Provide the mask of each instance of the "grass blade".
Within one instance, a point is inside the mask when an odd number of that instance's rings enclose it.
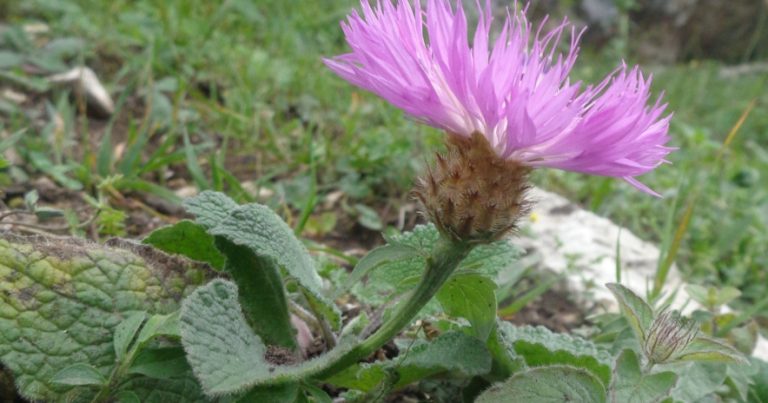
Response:
[[[657,270],[655,275],[653,288],[648,299],[654,300],[659,296],[668,276],[670,268],[675,261],[678,252],[683,239],[690,225],[695,206],[701,193],[701,188],[697,188],[692,196],[689,200],[682,218],[675,231],[673,239],[665,256]],[[720,170],[720,162],[727,150],[749,115],[755,106],[757,100],[753,99],[747,106],[729,132],[718,151],[712,171]]]

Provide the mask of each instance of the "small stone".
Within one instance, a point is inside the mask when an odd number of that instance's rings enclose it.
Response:
[[[65,72],[47,77],[48,81],[54,84],[59,84],[68,86],[75,92],[84,95],[89,106],[96,116],[107,118],[114,113],[114,103],[108,92],[102,84],[94,71],[87,67],[77,67]]]
[[[27,97],[25,94],[17,92],[11,89],[4,89],[0,95],[3,98],[7,100],[16,104],[21,104],[27,101]]]

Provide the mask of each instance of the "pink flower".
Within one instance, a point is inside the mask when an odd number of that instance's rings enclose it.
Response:
[[[469,137],[474,131],[483,134],[500,157],[534,167],[544,166],[597,175],[620,177],[647,193],[658,195],[634,178],[659,166],[672,148],[666,147],[670,115],[662,116],[666,105],[659,100],[649,105],[651,77],[646,79],[637,67],[630,69],[623,65],[597,85],[583,88],[580,82],[571,83],[568,77],[578,54],[579,35],[570,27],[570,51],[566,54],[557,53],[556,48],[569,25],[566,20],[549,32],[534,29],[521,9],[510,10],[498,36],[491,44],[491,11],[490,0],[482,7],[477,3],[480,17],[470,44],[467,20],[460,0],[453,9],[447,0],[428,0],[425,13],[418,0],[395,0],[377,0],[373,8],[367,0],[362,0],[362,16],[354,10],[341,25],[352,52],[325,60],[328,67],[350,83],[378,95],[418,120],[458,136]]]

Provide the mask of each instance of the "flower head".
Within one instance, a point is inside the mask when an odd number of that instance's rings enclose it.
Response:
[[[634,178],[658,167],[672,149],[667,147],[669,116],[663,116],[665,106],[658,100],[649,104],[651,79],[644,77],[637,67],[629,69],[623,65],[597,85],[584,87],[578,82],[572,83],[568,76],[576,60],[580,35],[564,21],[548,33],[541,27],[535,30],[526,18],[524,10],[516,9],[509,11],[497,37],[491,40],[491,8],[489,0],[482,7],[478,1],[479,20],[470,41],[467,19],[460,0],[453,8],[448,0],[428,0],[424,11],[419,0],[377,0],[373,7],[368,0],[362,0],[362,14],[354,10],[342,26],[352,52],[324,61],[331,70],[354,85],[377,94],[416,119],[446,131],[450,136],[467,139],[479,132],[500,159],[529,167],[549,167],[597,175],[620,177],[647,193],[656,194]],[[556,50],[563,36],[570,33],[570,50],[563,55]]]
[[[695,339],[698,334],[699,325],[696,321],[682,316],[676,311],[664,311],[657,316],[653,321],[643,344],[643,350],[648,360],[655,364],[667,363],[675,360],[679,355],[683,353],[690,343]]]

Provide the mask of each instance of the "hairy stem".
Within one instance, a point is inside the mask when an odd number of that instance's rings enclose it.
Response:
[[[326,378],[331,376],[367,357],[397,335],[412,322],[415,317],[437,292],[471,250],[474,245],[441,239],[427,259],[425,272],[419,284],[406,301],[401,304],[393,315],[375,332],[360,344],[339,358],[336,362],[325,368],[316,375],[317,378]]]

